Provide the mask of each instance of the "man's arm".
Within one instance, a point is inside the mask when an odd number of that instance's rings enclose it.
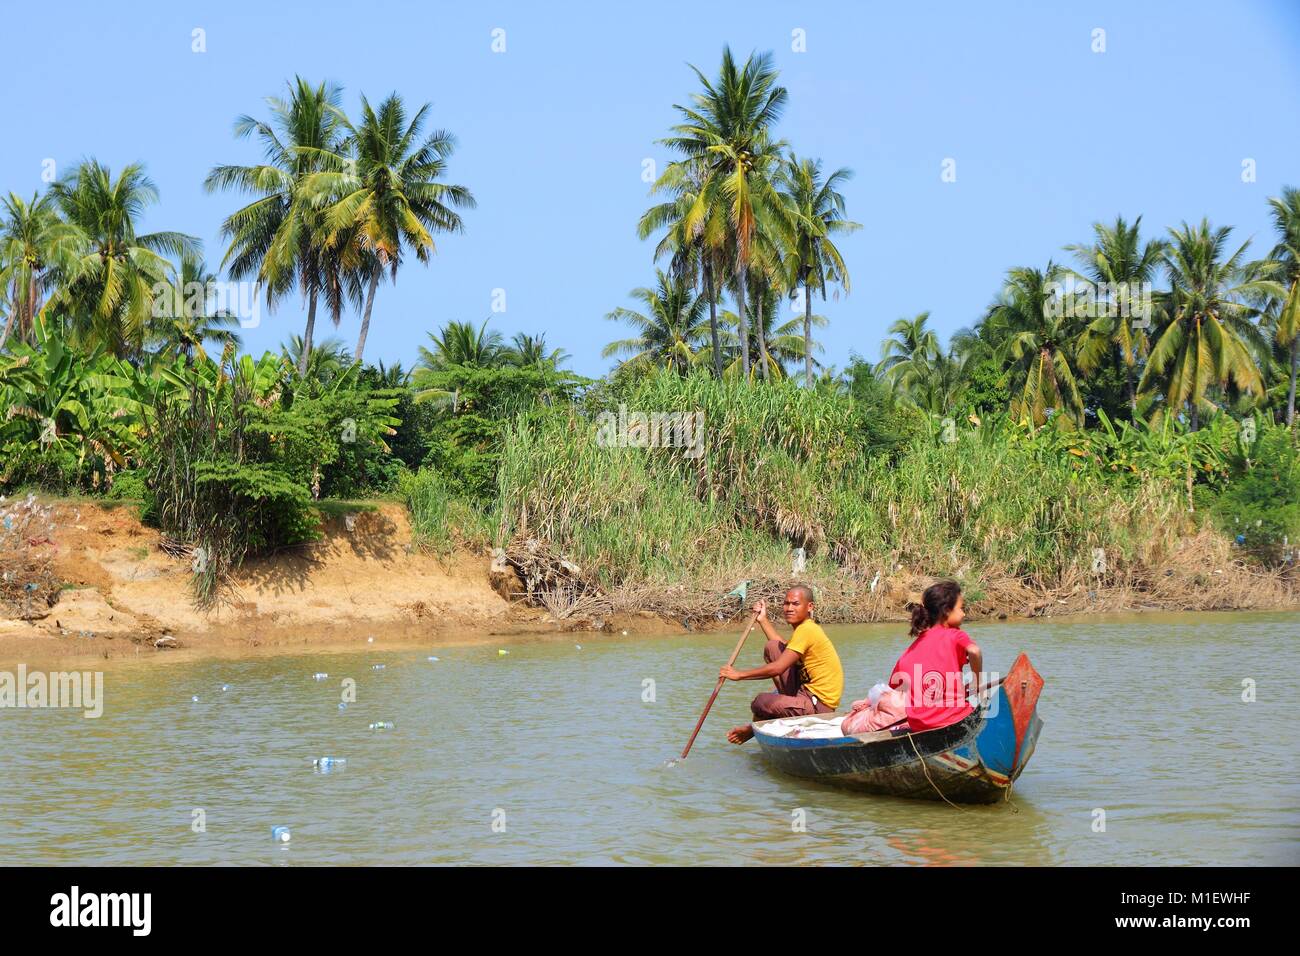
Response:
[[[753,670],[741,671],[731,666],[725,666],[720,669],[720,677],[732,680],[752,680],[778,677],[783,674],[802,659],[802,655],[787,648],[777,660]],[[753,609],[759,623],[768,639],[781,641],[780,636],[774,628],[766,613],[766,602],[761,600],[756,602]]]
[[[777,677],[783,674],[802,659],[801,655],[788,648],[776,660],[759,668],[742,672],[731,666],[725,666],[720,669],[720,677],[732,680],[753,680]]]

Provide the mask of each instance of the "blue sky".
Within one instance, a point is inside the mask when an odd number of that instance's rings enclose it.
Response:
[[[104,4],[23,5],[8,9],[6,68],[10,122],[0,147],[0,188],[26,195],[41,187],[42,162],[54,158],[60,173],[86,155],[114,167],[141,159],[162,193],[143,226],[197,234],[214,267],[225,253],[218,224],[243,201],[233,194],[206,195],[200,184],[214,162],[257,162],[256,145],[232,138],[232,122],[241,113],[265,116],[264,96],[281,93],[292,74],[339,82],[351,113],[362,91],[374,102],[396,89],[411,103],[433,102],[432,122],[459,137],[448,179],[470,186],[478,200],[463,235],[442,237],[432,266],[412,262],[377,298],[366,358],[412,363],[426,332],[452,319],[483,322],[505,333],[539,332],[572,355],[571,368],[593,376],[609,368],[599,349],[627,331],[602,317],[635,287],[653,283],[652,243],[637,240],[634,223],[651,201],[641,176],[646,157],[661,167],[673,156],[657,144],[696,85],[688,63],[714,74],[722,49],[772,51],[791,98],[778,132],[799,152],[856,171],[845,190],[850,216],[865,226],[842,244],[854,281],[851,295],[825,303],[824,361],[843,368],[852,351],[875,359],[884,330],[896,318],[928,309],[944,334],[975,321],[992,297],[1006,268],[1062,258],[1061,245],[1088,240],[1093,220],[1140,216],[1151,234],[1184,219],[1234,225],[1260,255],[1271,242],[1265,198],[1300,180],[1300,7],[1296,2],[996,3],[723,3],[662,1],[651,4],[505,3],[272,4],[227,1],[135,3],[129,16]],[[244,334],[246,347],[258,353],[301,331],[305,307],[291,297]],[[351,348],[359,320],[348,314],[337,333]],[[194,28],[205,30],[206,53],[191,52]],[[505,289],[505,312],[491,315],[495,289]],[[956,182],[941,182],[942,163],[956,161]],[[1242,182],[1244,159],[1255,160],[1256,182]],[[791,50],[795,29],[805,31],[806,53]],[[491,50],[496,28],[505,30],[505,53]],[[1096,28],[1105,30],[1105,52],[1093,52]]]

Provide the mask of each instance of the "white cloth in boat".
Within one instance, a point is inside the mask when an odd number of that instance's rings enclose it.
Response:
[[[769,720],[755,730],[770,736],[808,738],[836,738],[844,736],[841,731],[842,716],[830,718],[822,716],[802,716]]]

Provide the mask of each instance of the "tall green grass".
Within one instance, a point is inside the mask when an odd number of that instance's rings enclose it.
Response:
[[[398,474],[396,485],[397,495],[406,506],[410,515],[413,537],[417,543],[440,553],[448,553],[460,546],[485,546],[491,541],[495,522],[492,514],[486,513],[463,499],[450,494],[445,481],[435,470],[422,469],[417,472],[403,471]]]
[[[950,444],[927,432],[913,437],[891,455],[871,454],[863,443],[863,412],[847,396],[811,392],[788,382],[763,385],[664,374],[637,383],[623,398],[630,412],[704,412],[704,454],[693,459],[681,448],[611,448],[598,445],[595,416],[569,408],[527,423],[517,422],[506,436],[498,478],[500,543],[518,533],[546,539],[610,583],[654,581],[704,584],[739,554],[752,566],[788,578],[792,547],[807,549],[810,573],[833,573],[859,580],[896,569],[974,579],[989,571],[1048,588],[1092,569],[1094,548],[1106,549],[1108,567],[1121,566],[1170,545],[1187,524],[1176,482],[1117,483],[1088,462],[1012,429],[963,424]]]

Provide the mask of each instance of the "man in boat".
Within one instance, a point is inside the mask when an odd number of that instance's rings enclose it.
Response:
[[[797,584],[786,592],[783,604],[784,618],[795,629],[788,642],[781,639],[766,614],[766,603],[761,600],[754,605],[754,614],[768,639],[764,649],[764,666],[744,672],[728,665],[720,669],[720,677],[732,680],[758,680],[772,678],[776,690],[756,695],[751,705],[752,717],[757,720],[830,713],[838,707],[843,689],[843,672],[838,655],[824,630],[813,620],[814,598],[811,588]],[[754,732],[751,723],[732,728],[726,737],[732,743],[741,744],[750,739]]]

